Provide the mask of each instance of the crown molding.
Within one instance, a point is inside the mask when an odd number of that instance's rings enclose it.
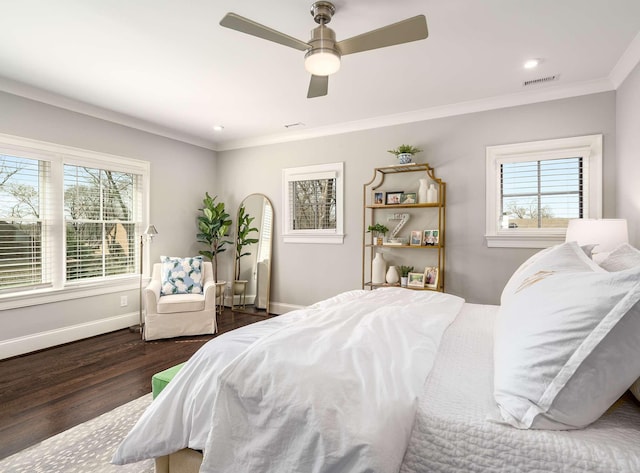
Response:
[[[246,139],[218,143],[217,151],[223,151],[290,142],[346,133],[423,121],[453,116],[505,108],[561,99],[593,94],[615,90],[612,81],[608,78],[565,85],[558,85],[554,86],[542,85],[533,90],[493,97],[485,99],[435,107],[409,112],[344,123]]]
[[[10,79],[0,76],[0,91],[53,106],[135,129],[215,151],[216,151],[214,143],[203,139],[124,114],[76,100]]]
[[[629,45],[614,67],[609,75],[610,80],[617,90],[627,77],[640,62],[640,34],[639,32]]]

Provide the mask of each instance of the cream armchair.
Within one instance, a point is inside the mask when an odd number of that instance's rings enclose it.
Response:
[[[213,271],[211,262],[204,262],[202,278],[203,294],[181,294],[161,295],[161,277],[162,263],[154,263],[151,281],[143,292],[143,300],[146,311],[145,318],[144,336],[146,340],[215,333],[217,329],[216,317],[217,299],[216,284],[213,278]]]

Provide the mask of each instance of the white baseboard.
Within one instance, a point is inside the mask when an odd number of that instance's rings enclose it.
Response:
[[[270,313],[276,314],[280,315],[291,311],[304,308],[305,306],[294,305],[285,303],[277,302],[270,302]]]
[[[116,316],[48,331],[36,333],[21,337],[0,341],[0,359],[8,358],[66,343],[118,330],[139,324],[139,312],[135,312]]]

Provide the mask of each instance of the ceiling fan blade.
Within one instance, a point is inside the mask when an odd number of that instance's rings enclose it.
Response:
[[[328,91],[328,80],[329,76],[320,76],[312,75],[311,78],[307,98],[311,98],[323,96],[327,95]]]
[[[234,30],[254,36],[286,46],[303,51],[309,50],[310,45],[302,41],[275,30],[233,13],[227,13],[224,18],[220,21],[220,25]]]
[[[414,41],[424,39],[428,37],[428,30],[425,15],[419,15],[384,27],[338,42],[337,46],[343,56],[344,55],[371,50]]]

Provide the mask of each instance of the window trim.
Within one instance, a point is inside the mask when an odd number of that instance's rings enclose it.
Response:
[[[288,243],[327,244],[343,244],[344,239],[343,224],[344,190],[344,162],[332,163],[283,169],[283,242]],[[335,178],[336,182],[336,229],[318,229],[296,230],[291,227],[290,188],[289,183],[301,180],[310,180]]]
[[[498,216],[500,204],[500,165],[504,163],[573,157],[579,156],[583,158],[583,177],[584,199],[583,218],[602,218],[603,196],[602,175],[603,157],[603,134],[596,134],[573,137],[493,146],[486,146],[486,230],[485,237],[488,247],[537,248],[545,248],[564,241],[567,230],[562,228],[516,229],[503,229],[498,224]]]
[[[135,289],[139,287],[139,273],[82,281],[66,281],[64,264],[65,242],[65,223],[63,207],[64,165],[68,164],[107,169],[122,172],[132,173],[141,175],[141,215],[136,220],[136,241],[148,223],[150,200],[150,163],[146,161],[11,135],[0,134],[0,152],[46,161],[50,163],[50,182],[52,187],[51,204],[52,211],[50,229],[52,239],[50,246],[58,249],[50,260],[53,264],[52,273],[52,284],[45,288],[19,290],[0,294],[0,310],[16,308],[93,296],[104,293]],[[145,273],[149,269],[148,244],[144,248]]]

